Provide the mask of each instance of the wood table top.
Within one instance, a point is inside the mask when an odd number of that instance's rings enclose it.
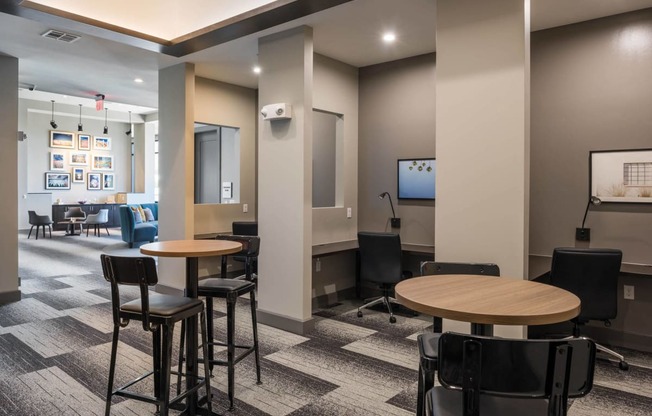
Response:
[[[238,242],[223,240],[170,240],[145,244],[140,247],[140,252],[149,255],[165,257],[202,257],[222,255],[236,253],[242,250],[242,245]]]
[[[395,291],[397,300],[402,304],[413,310],[430,315],[459,321],[483,324],[516,325],[537,325],[561,322],[575,318],[580,313],[580,299],[572,293],[556,287],[531,281],[509,278],[472,275],[434,275],[414,278],[405,280],[396,285]]]

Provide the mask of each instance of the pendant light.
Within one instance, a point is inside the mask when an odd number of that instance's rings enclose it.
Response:
[[[54,105],[55,101],[53,100],[51,100],[52,106],[52,117],[50,123],[50,124],[53,129],[55,129],[59,126],[55,123],[54,118]]]
[[[108,134],[108,127],[107,122],[108,112],[108,108],[105,108],[105,125],[103,130],[103,134]]]
[[[127,132],[125,134],[129,136],[131,135],[132,131],[132,126],[131,115],[131,111],[129,111],[129,128]]]
[[[82,104],[79,104],[79,118],[78,131],[81,132],[83,131],[83,127],[81,118],[82,110]]]

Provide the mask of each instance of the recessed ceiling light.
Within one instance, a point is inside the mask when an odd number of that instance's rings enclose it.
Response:
[[[389,43],[391,43],[395,41],[396,39],[396,35],[392,32],[386,32],[383,36],[382,38],[384,42]]]
[[[142,78],[135,78],[134,81],[136,83],[142,83],[144,82]]]
[[[257,66],[254,66],[252,69],[255,74],[260,74],[261,72],[261,67]]]

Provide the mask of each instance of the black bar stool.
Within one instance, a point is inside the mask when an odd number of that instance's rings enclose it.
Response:
[[[211,411],[211,396],[207,355],[207,329],[203,302],[197,299],[159,294],[149,294],[148,287],[156,284],[158,280],[154,259],[150,257],[122,257],[101,255],[102,268],[105,279],[111,283],[112,305],[114,326],[105,414],[110,416],[111,400],[114,395],[155,404],[161,416],[167,416],[171,405],[185,398],[205,385],[207,409]],[[199,314],[201,318],[202,347],[204,354],[205,377],[197,377],[195,386],[170,400],[169,386],[171,371],[171,361],[174,324],[179,321],[184,321]],[[153,333],[153,347],[154,369],[121,387],[113,391],[118,341],[119,329],[127,326],[132,319],[142,322],[143,329]],[[140,289],[141,298],[120,305],[119,285],[137,285]],[[128,388],[152,375],[154,379],[154,397],[144,395],[127,390]]]
[[[208,318],[208,345],[209,367],[212,373],[213,365],[228,366],[228,393],[230,404],[230,410],[234,410],[234,365],[253,352],[255,357],[257,384],[261,384],[260,365],[256,313],[256,286],[252,271],[251,262],[259,255],[260,238],[256,236],[220,235],[216,239],[236,241],[242,243],[242,251],[231,255],[245,258],[245,275],[232,279],[226,279],[226,256],[222,256],[221,273],[222,278],[209,278],[199,281],[198,296],[206,297],[206,314]],[[235,344],[235,310],[238,297],[250,293],[250,299],[253,335],[253,345],[248,346]],[[214,341],[213,316],[213,298],[221,298],[226,299],[227,309],[227,343]],[[214,349],[215,345],[227,347],[227,360],[217,360],[214,356]],[[182,324],[182,345],[180,350],[179,367],[179,372],[181,372],[185,324]],[[238,356],[235,352],[236,348],[244,350]]]

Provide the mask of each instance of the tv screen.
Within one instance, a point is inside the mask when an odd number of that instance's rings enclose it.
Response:
[[[398,174],[398,199],[410,199],[431,200],[435,200],[435,158],[428,158],[424,159],[402,159],[398,160],[397,170]]]

